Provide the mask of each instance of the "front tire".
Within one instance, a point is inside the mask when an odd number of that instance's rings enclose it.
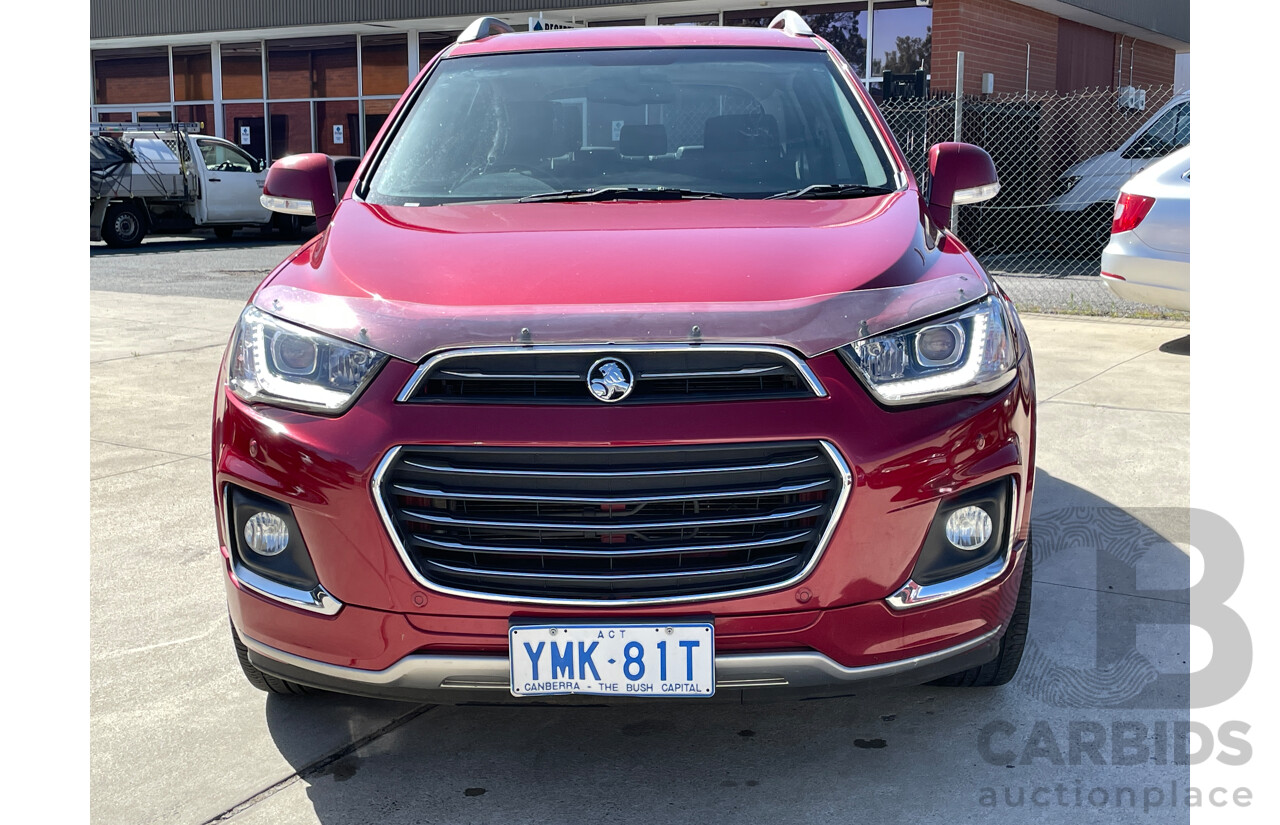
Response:
[[[1024,562],[1017,601],[1007,629],[1002,638],[997,655],[988,663],[937,680],[929,684],[947,687],[991,687],[1005,685],[1013,679],[1020,665],[1028,632],[1032,593],[1032,546],[1029,534],[1024,553]]]
[[[110,248],[129,248],[139,246],[147,231],[144,213],[135,203],[118,203],[109,207],[105,215],[101,232],[103,239]]]
[[[272,222],[282,238],[286,240],[296,240],[302,237],[302,230],[301,219],[295,215],[276,213],[273,218]]]
[[[260,670],[250,662],[248,650],[232,625],[231,632],[234,646],[240,666],[247,680],[256,688],[262,691],[278,695],[307,695],[316,692],[314,689],[269,675]]]

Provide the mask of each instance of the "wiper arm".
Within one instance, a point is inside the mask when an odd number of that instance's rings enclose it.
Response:
[[[842,184],[818,183],[800,189],[785,191],[767,197],[766,199],[838,198],[850,198],[889,194],[897,190],[881,187],[877,187],[861,184]]]
[[[719,193],[677,188],[657,187],[634,187],[610,186],[606,187],[567,190],[537,194],[519,198],[517,203],[629,200],[665,200],[726,198],[730,196]]]

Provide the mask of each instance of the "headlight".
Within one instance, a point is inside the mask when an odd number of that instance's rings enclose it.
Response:
[[[236,335],[228,382],[232,392],[245,401],[329,413],[342,412],[387,359],[385,354],[326,336],[273,317],[251,306],[242,313]]]
[[[840,348],[839,353],[881,402],[892,405],[927,402],[954,396],[990,393],[1007,385],[1014,377],[1015,355],[1011,327],[1002,301],[997,296],[990,296],[955,314],[923,324],[863,339]]]

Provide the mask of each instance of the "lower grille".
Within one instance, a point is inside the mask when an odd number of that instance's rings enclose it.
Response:
[[[809,569],[844,498],[849,473],[834,451],[820,442],[791,442],[755,445],[622,448],[578,448],[400,447],[379,468],[374,492],[407,561],[424,581],[449,589],[490,596],[564,601],[617,602],[699,597],[764,588],[796,580]]]

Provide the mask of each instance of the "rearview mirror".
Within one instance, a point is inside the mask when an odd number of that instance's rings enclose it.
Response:
[[[315,216],[317,231],[324,231],[337,207],[336,178],[332,159],[327,155],[319,153],[306,153],[283,158],[275,162],[268,171],[261,199],[262,205],[270,211],[294,215]]]
[[[953,206],[982,202],[995,197],[999,192],[998,178],[994,164],[989,154],[979,147],[967,143],[946,142],[930,147],[929,156],[930,182],[928,200],[928,212],[934,223],[943,228],[950,228],[951,212]]]

